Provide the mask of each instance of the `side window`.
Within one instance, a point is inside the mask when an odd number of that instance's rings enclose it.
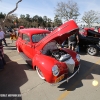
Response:
[[[43,39],[46,35],[47,34],[36,34],[32,36],[32,41],[34,42],[38,42]]]
[[[30,42],[30,39],[28,35],[24,34],[23,35],[23,40]]]

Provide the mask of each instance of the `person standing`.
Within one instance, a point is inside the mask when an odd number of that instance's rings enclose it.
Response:
[[[7,46],[6,40],[5,39],[5,34],[0,27],[0,42],[4,41],[5,45]]]
[[[14,30],[10,32],[10,38],[12,41],[13,44],[13,41],[17,39],[16,36],[16,34]]]
[[[75,50],[76,45],[79,43],[79,38],[78,33],[76,33],[68,37],[68,43],[69,49],[74,50]]]
[[[0,43],[0,70],[3,70],[4,68],[5,63],[6,64],[4,57],[3,50],[3,46],[1,41]]]

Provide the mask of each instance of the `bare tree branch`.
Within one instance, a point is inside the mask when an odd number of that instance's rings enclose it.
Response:
[[[66,20],[73,19],[77,19],[77,17],[81,14],[77,11],[79,11],[77,3],[76,3],[71,0],[70,0],[66,3],[67,2],[61,2],[57,3],[57,7],[55,8],[56,14],[54,14],[59,16],[59,18]]]
[[[9,13],[5,16],[4,20],[1,21],[0,26],[5,32],[5,28],[4,28],[5,26],[5,22],[8,16],[16,10],[17,10],[18,7],[18,3],[19,3],[23,0],[18,0],[18,2],[17,1],[16,6],[12,11],[8,12]],[[0,0],[0,1],[1,1],[2,0]]]
[[[19,0],[16,4],[16,6],[13,10],[8,13],[3,21],[4,23],[7,18],[8,16],[9,15],[15,11],[16,11],[18,7],[18,3],[22,1],[23,0]]]
[[[92,24],[96,22],[98,22],[98,21],[100,18],[98,17],[100,17],[98,12],[96,12],[92,10],[89,11],[84,13],[83,17],[82,18],[83,21],[87,24],[88,24],[88,25],[90,28]]]

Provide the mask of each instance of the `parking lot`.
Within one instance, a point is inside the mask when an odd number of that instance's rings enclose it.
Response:
[[[81,65],[80,72],[68,82],[62,83],[64,84],[54,86],[50,84],[45,81],[41,80],[36,72],[37,71],[32,70],[30,66],[26,64],[26,63],[21,56],[17,53],[15,45],[15,42],[13,43],[12,44],[8,37],[7,39],[8,47],[4,47],[5,59],[7,63],[5,66],[5,69],[2,71],[0,71],[0,100],[100,100],[100,54],[97,56],[90,56],[85,53],[86,52],[80,52],[81,60]]]

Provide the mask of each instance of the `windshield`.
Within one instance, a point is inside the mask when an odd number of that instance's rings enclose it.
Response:
[[[44,37],[48,35],[48,33],[43,33],[45,34],[41,33],[43,34],[36,34],[32,35],[32,42],[38,42],[44,38]]]

